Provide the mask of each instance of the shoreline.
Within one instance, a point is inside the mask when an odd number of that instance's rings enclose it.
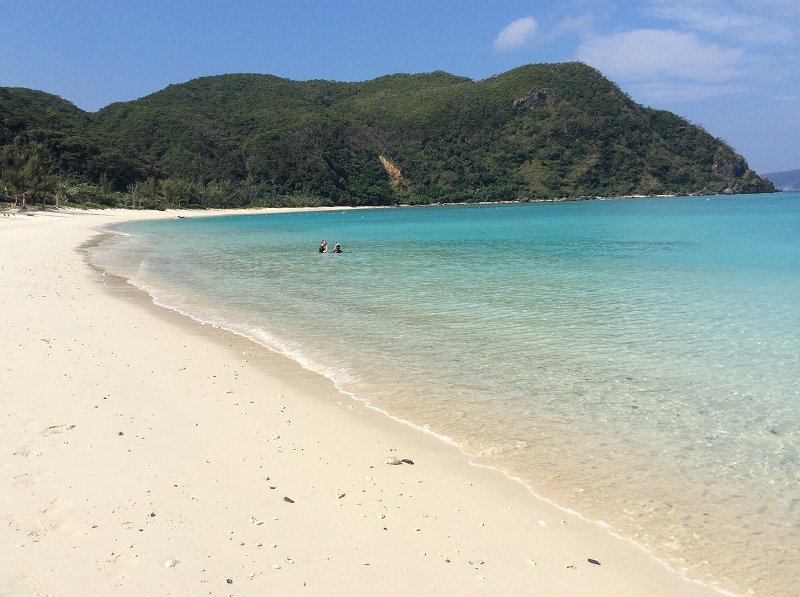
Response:
[[[189,217],[190,213],[205,217],[220,215],[243,215],[255,213],[286,213],[302,211],[326,211],[372,209],[442,206],[454,206],[555,203],[595,201],[608,201],[632,199],[697,197],[738,197],[765,194],[791,193],[800,191],[777,189],[768,193],[695,193],[677,194],[592,196],[548,198],[524,198],[512,200],[463,202],[441,202],[413,204],[341,206],[289,207],[205,208],[201,206],[190,208],[167,208],[163,210],[150,210],[113,207],[101,208],[70,206],[49,206],[41,210],[38,205],[28,206],[25,211],[13,205],[8,205],[0,210],[11,214],[34,215],[38,213],[51,213],[90,212],[94,213],[115,212],[138,214],[155,214],[150,219],[162,217],[167,213]]]
[[[354,591],[396,595],[442,592],[449,594],[528,594],[531,587],[561,595],[719,595],[713,588],[688,580],[633,543],[532,493],[528,487],[496,470],[472,465],[459,448],[426,431],[355,401],[332,387],[331,381],[248,339],[154,304],[150,295],[113,276],[94,274],[75,248],[98,234],[97,225],[127,220],[137,211],[41,213],[6,227],[0,222],[5,259],[3,270],[4,369],[0,378],[7,407],[0,434],[4,469],[5,553],[11,554],[0,575],[10,594],[84,594],[100,586],[126,594],[261,594],[267,587],[287,593],[350,594]],[[253,214],[258,210],[220,210],[206,215]],[[414,464],[384,465],[390,457],[412,460]],[[195,211],[141,214],[152,219]]]

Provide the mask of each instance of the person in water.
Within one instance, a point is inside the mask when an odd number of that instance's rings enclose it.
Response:
[[[327,253],[328,251],[328,247],[327,242],[323,239],[319,247],[319,253]]]
[[[333,250],[334,253],[342,253],[342,250],[339,244],[336,244]]]

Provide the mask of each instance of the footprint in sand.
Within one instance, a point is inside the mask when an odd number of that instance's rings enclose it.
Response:
[[[58,513],[68,505],[60,498],[56,498],[50,503],[48,507],[42,510],[42,514],[52,515]]]
[[[27,488],[37,484],[35,483],[48,473],[45,471],[40,471],[35,473],[26,473],[15,476],[13,485],[16,487]]]
[[[37,521],[33,528],[32,528],[28,534],[28,537],[32,537],[33,542],[38,542],[49,533],[41,521]]]
[[[59,424],[61,425],[57,425],[51,426],[44,430],[43,433],[44,436],[48,436],[62,433],[65,431],[73,429],[76,425]]]
[[[119,554],[111,553],[108,558],[106,558],[104,567],[105,571],[108,576],[117,578],[122,577],[137,564],[137,559],[135,554],[131,553]]]
[[[39,596],[49,596],[55,594],[44,582],[35,571],[28,569],[19,569],[19,579],[27,588],[29,594]]]
[[[16,456],[29,457],[36,457],[40,456],[43,452],[43,450],[37,446],[33,445],[25,445],[13,454]]]
[[[73,519],[55,519],[50,524],[51,528],[54,530],[69,536],[79,536],[84,535],[86,530],[84,525]]]

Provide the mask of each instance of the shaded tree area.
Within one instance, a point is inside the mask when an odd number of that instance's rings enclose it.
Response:
[[[2,169],[2,188],[5,194],[13,197],[14,204],[25,210],[30,202],[41,201],[42,207],[46,208],[46,202],[49,195],[54,195],[58,187],[58,179],[53,173],[53,167],[51,161],[51,155],[43,145],[35,143],[30,145],[11,144],[4,147],[0,153],[0,165]]]

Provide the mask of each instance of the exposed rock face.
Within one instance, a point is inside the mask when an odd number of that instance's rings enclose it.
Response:
[[[723,156],[718,154],[711,166],[711,172],[729,182],[722,192],[726,194],[759,193],[769,193],[776,192],[773,184],[768,179],[764,179],[750,169],[745,159],[738,154]]]
[[[741,156],[737,156],[738,159],[732,161],[722,162],[713,162],[711,169],[712,173],[721,177],[726,180],[732,180],[740,177],[750,170],[747,163]]]
[[[771,193],[776,192],[774,185],[768,179],[764,179],[757,175],[754,171],[747,169],[741,176],[732,181],[724,191],[725,194],[734,194]]]
[[[519,99],[514,102],[514,106],[518,108],[523,107],[533,108],[546,103],[550,100],[551,96],[547,89],[535,91],[523,98]]]
[[[397,187],[404,181],[401,171],[389,159],[382,155],[378,155],[381,162],[389,177],[389,182],[392,187]]]

